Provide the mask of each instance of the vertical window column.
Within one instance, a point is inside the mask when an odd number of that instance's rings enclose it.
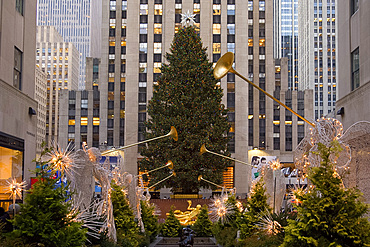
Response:
[[[163,9],[162,0],[155,0],[154,11],[154,47],[153,51],[154,55],[153,60],[154,64],[153,65],[153,79],[154,83],[156,83],[160,75],[161,71],[162,43],[162,11]]]
[[[117,43],[120,40],[116,40],[116,18],[117,4],[116,0],[110,0],[110,6],[109,29],[109,52],[108,59],[109,57],[108,64],[108,99],[107,128],[107,146],[113,146],[113,142],[114,114],[114,104],[115,96],[114,98],[115,80],[115,68],[116,56],[115,52]]]
[[[229,140],[228,147],[230,152],[235,152],[235,74],[231,73],[228,73],[227,78],[227,102],[229,111],[228,115],[228,119],[231,126],[229,133],[229,137],[231,137],[230,142]],[[228,0],[227,3],[227,51],[235,53],[235,0]]]
[[[122,14],[121,35],[121,65],[120,86],[120,109],[119,138],[119,144],[120,146],[124,146],[124,140],[125,108],[125,92],[126,70],[126,46],[127,24],[127,0],[122,0]]]
[[[181,21],[182,5],[182,0],[175,0],[175,33],[177,33],[181,27],[182,26]]]
[[[248,1],[248,76],[251,81],[253,81],[254,76],[253,65],[253,32],[253,1]],[[253,106],[254,108],[254,103],[253,96],[254,98],[253,86],[249,84],[248,87],[248,146],[254,147],[253,132],[254,127],[253,120],[254,113]]]
[[[266,90],[265,83],[265,75],[266,71],[265,60],[265,7],[265,1],[260,0],[259,3],[259,33],[258,31],[259,37],[259,77],[259,86],[264,90]],[[259,92],[259,116],[258,114],[259,120],[259,149],[265,149],[266,147],[266,96],[263,92]]]
[[[212,29],[213,37],[213,63],[215,64],[221,56],[221,5],[219,0],[213,0],[213,31]]]
[[[193,3],[193,14],[195,14],[195,21],[194,25],[197,32],[200,32],[200,0],[194,0]]]
[[[140,28],[139,53],[140,51],[139,58],[139,80],[138,84],[139,88],[138,99],[138,141],[144,141],[144,129],[143,127],[146,120],[146,111],[147,89],[147,62],[148,44],[147,40],[148,34],[148,0],[140,0]],[[160,43],[153,43],[156,44],[162,44]]]

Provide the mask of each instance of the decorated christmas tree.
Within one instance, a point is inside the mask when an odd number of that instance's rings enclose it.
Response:
[[[212,236],[212,223],[209,218],[208,211],[208,209],[206,205],[204,205],[201,209],[201,210],[197,218],[197,219],[192,228],[195,232],[197,237],[198,236],[201,237]]]
[[[189,193],[197,193],[200,187],[206,187],[210,185],[196,179],[200,175],[218,184],[222,183],[222,173],[228,165],[229,161],[213,155],[206,154],[198,155],[202,144],[206,144],[207,149],[228,156],[227,148],[229,124],[227,120],[227,111],[221,103],[223,92],[213,75],[212,64],[207,59],[206,48],[202,48],[202,42],[194,27],[190,26],[179,30],[175,35],[169,52],[165,56],[167,62],[162,65],[161,69],[162,73],[154,87],[153,96],[148,105],[148,120],[146,124],[146,138],[151,138],[167,134],[173,125],[177,130],[179,138],[177,142],[171,139],[166,138],[148,143],[141,151],[141,155],[146,157],[139,162],[140,171],[148,171],[163,165],[169,160],[173,160],[176,176],[158,185],[172,188],[174,192]],[[150,183],[153,184],[167,177],[170,174],[161,170],[150,174]]]
[[[341,178],[336,171],[334,165],[329,157],[338,154],[341,148],[338,142],[334,142],[328,147],[320,143],[318,153],[321,157],[322,161],[320,166],[312,168],[308,177],[313,186],[305,194],[297,193],[296,196],[301,203],[296,207],[298,212],[296,221],[290,221],[286,231],[283,246],[287,246],[291,247],[298,246],[353,246],[370,246],[370,225],[365,215],[368,206],[361,201],[361,194],[357,188],[344,188]]]

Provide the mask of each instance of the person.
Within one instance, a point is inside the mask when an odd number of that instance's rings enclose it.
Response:
[[[4,215],[5,211],[5,209],[1,207],[0,208],[0,217]]]
[[[180,238],[179,247],[189,247],[193,246],[194,242],[194,231],[188,226],[182,229],[182,233]]]
[[[0,223],[4,225],[2,229],[3,232],[10,232],[13,230],[13,226],[11,222],[9,220],[13,218],[14,218],[14,213],[17,214],[21,213],[20,212],[20,206],[17,204],[11,204],[8,209],[8,211],[3,214],[0,218]]]

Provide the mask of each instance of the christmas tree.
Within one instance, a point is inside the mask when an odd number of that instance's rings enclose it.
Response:
[[[67,246],[82,246],[85,242],[87,229],[82,227],[82,223],[76,221],[76,214],[71,212],[71,202],[68,193],[68,186],[64,186],[62,182],[61,187],[56,187],[57,179],[50,178],[53,174],[45,170],[40,170],[37,181],[26,196],[24,202],[21,206],[21,215],[16,215],[14,223],[16,230],[12,232],[13,237],[20,239],[25,243],[52,247]],[[44,162],[41,167],[46,166]]]
[[[328,147],[320,143],[317,154],[321,156],[322,161],[320,166],[312,168],[308,177],[313,186],[304,194],[296,194],[297,199],[302,202],[297,207],[298,214],[297,221],[290,221],[286,231],[283,246],[287,246],[291,247],[298,246],[353,246],[370,246],[370,225],[368,221],[364,216],[367,211],[367,205],[360,201],[361,194],[358,189],[354,188],[345,189],[343,185],[342,180],[336,171],[334,165],[330,159],[331,155],[337,155],[341,149],[338,142],[334,142]]]
[[[203,237],[212,236],[212,223],[209,218],[208,213],[208,209],[206,205],[204,205],[201,210],[198,216],[196,221],[192,227],[198,237]]]
[[[268,212],[272,211],[267,202],[266,187],[265,189],[263,178],[262,178],[254,184],[252,188],[250,197],[248,198],[247,205],[247,210],[243,213],[242,217],[238,218],[237,220],[241,233],[241,238],[243,239],[249,236],[255,232],[258,228],[257,224],[260,220],[261,216]]]
[[[197,193],[200,187],[209,187],[209,184],[197,180],[199,174],[217,184],[222,183],[222,173],[230,162],[217,156],[206,154],[199,156],[200,148],[204,143],[209,150],[229,156],[227,148],[229,124],[227,120],[227,111],[221,103],[223,92],[213,74],[212,64],[208,60],[206,51],[196,30],[192,26],[181,29],[176,33],[169,53],[165,54],[168,64],[163,64],[161,68],[162,74],[154,86],[153,97],[149,102],[148,109],[149,118],[146,124],[146,138],[151,138],[163,135],[169,132],[171,126],[175,126],[178,132],[179,138],[177,142],[167,138],[148,143],[141,151],[141,155],[146,157],[139,162],[139,170],[146,171],[162,166],[169,160],[173,161],[176,176],[158,185],[172,188],[174,192],[191,193]],[[150,179],[151,185],[170,175],[162,170],[151,174]]]
[[[113,208],[113,213],[117,234],[117,242],[122,245],[126,246],[137,246],[139,243],[139,229],[138,225],[135,221],[134,215],[132,210],[126,197],[121,188],[113,182],[111,185],[113,189],[111,193],[111,197]]]
[[[172,207],[167,217],[161,228],[161,232],[164,237],[178,237],[181,230],[181,225],[178,219],[175,217],[174,210]]]
[[[141,201],[141,215],[143,223],[145,228],[145,232],[146,236],[148,236],[151,243],[154,239],[155,239],[159,231],[159,229],[158,216],[154,214],[155,208],[154,204],[149,205],[149,203],[145,201]]]

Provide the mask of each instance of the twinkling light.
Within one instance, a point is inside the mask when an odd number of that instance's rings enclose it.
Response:
[[[27,186],[27,182],[25,181],[20,182],[20,183],[14,178],[13,178],[6,181],[8,185],[8,192],[10,192],[10,198],[12,198],[16,199],[16,197],[22,198],[22,193],[23,189]]]
[[[292,204],[296,204],[297,205],[301,203],[301,201],[297,198],[301,196],[303,196],[306,192],[307,194],[307,190],[302,187],[301,187],[294,185],[294,187],[290,189],[290,191],[288,195],[289,198],[288,203]]]
[[[225,223],[229,220],[230,216],[234,214],[234,209],[233,205],[228,202],[228,196],[229,195],[225,194],[214,198],[209,206],[210,218],[210,220],[214,222],[221,221],[221,223]]]
[[[238,208],[239,212],[242,212],[244,210],[243,207],[242,203],[239,201],[237,201],[236,206]]]
[[[71,143],[70,142],[64,151],[59,145],[54,142],[53,143],[53,147],[46,156],[50,157],[50,162],[49,160],[50,167],[54,172],[59,171],[63,174],[67,175],[68,178],[72,178],[74,173],[74,170],[80,168],[80,166],[79,166],[74,163],[73,156],[73,148]]]
[[[280,169],[281,167],[281,162],[280,164],[279,159],[276,159],[268,162],[270,166],[271,169],[276,170]]]
[[[275,221],[272,216],[269,212],[265,212],[265,214],[261,216],[260,217],[261,221],[258,223],[257,224],[258,228],[259,228],[267,232],[267,234],[271,235],[275,235],[279,233],[282,229],[282,228],[279,222]]]

